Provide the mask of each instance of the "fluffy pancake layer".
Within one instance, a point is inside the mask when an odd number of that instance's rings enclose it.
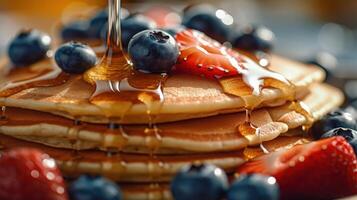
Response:
[[[222,168],[228,173],[232,173],[236,168],[247,160],[263,154],[262,150],[258,147],[254,147],[239,151],[233,151],[221,153],[198,154],[182,155],[151,155],[123,153],[110,153],[101,151],[89,150],[76,151],[50,147],[34,143],[16,139],[5,135],[0,135],[0,146],[4,149],[19,147],[27,147],[40,149],[47,153],[56,160],[63,173],[67,176],[73,177],[83,174],[103,175],[120,182],[156,182],[169,181],[172,177],[181,167],[190,163],[209,163],[214,164]],[[309,139],[298,136],[293,137],[280,137],[272,141],[263,143],[264,147],[270,151],[274,151],[283,148],[290,148],[295,145],[307,143]]]
[[[80,150],[85,149],[120,150],[133,153],[141,153],[170,154],[236,151],[244,148],[248,146],[253,146],[265,141],[269,141],[290,130],[306,125],[310,121],[291,103],[282,106],[267,108],[263,108],[256,110],[251,113],[251,123],[260,130],[258,135],[250,130],[245,131],[238,128],[246,121],[246,116],[245,112],[220,115],[209,117],[169,123],[159,124],[153,129],[149,129],[144,125],[132,125],[113,127],[106,125],[101,125],[74,121],[66,118],[47,113],[14,108],[8,108],[6,112],[7,120],[0,121],[0,133],[7,135],[12,136],[17,138],[58,148],[66,148]],[[310,94],[305,97],[302,101],[310,111],[314,121],[322,116],[336,108],[343,102],[343,94],[337,89],[325,84],[315,84],[310,89]]]
[[[132,124],[149,123],[152,116],[147,114],[148,109],[147,105],[140,103],[132,105],[122,101],[112,102],[105,101],[94,104],[90,103],[89,100],[95,88],[83,81],[82,76],[72,76],[69,81],[62,85],[54,87],[43,87],[27,89],[9,97],[0,98],[0,104],[10,107],[15,107],[52,113],[73,119],[94,123],[103,123],[116,122]],[[253,99],[257,102],[259,107],[280,105],[284,104],[287,98],[281,90],[272,88],[264,88],[259,96],[250,96],[240,97],[234,96],[224,93],[220,85],[215,81],[195,76],[174,74],[168,78],[163,89],[164,100],[162,104],[158,102],[153,103],[154,106],[160,106],[159,114],[155,114],[155,122],[159,123],[164,122],[169,122],[188,119],[205,117],[225,113],[229,113],[243,110],[246,106],[248,101]],[[304,65],[275,56],[273,56],[270,69],[281,74],[297,86],[295,87],[297,97],[305,95],[308,85],[314,82],[318,82],[323,80],[324,74],[322,70],[318,68]],[[45,73],[54,65],[48,61],[44,61],[26,69],[16,69],[7,74],[6,69],[6,64],[0,65],[0,72],[3,79],[0,80],[0,88],[2,88],[9,82],[29,79]],[[123,116],[123,108],[126,114]]]

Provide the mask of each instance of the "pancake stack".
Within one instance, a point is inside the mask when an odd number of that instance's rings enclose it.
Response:
[[[93,102],[93,94],[99,90],[100,85],[93,86],[85,81],[82,75],[71,75],[60,73],[50,57],[33,65],[21,68],[12,68],[7,58],[0,60],[0,103],[2,110],[0,125],[0,147],[4,149],[22,146],[40,148],[56,159],[64,175],[69,178],[83,174],[104,175],[118,182],[123,190],[125,199],[170,199],[169,182],[179,168],[187,164],[194,163],[209,163],[217,165],[231,175],[239,165],[260,155],[284,148],[288,148],[311,141],[305,130],[315,121],[342,104],[344,95],[337,89],[323,83],[325,73],[318,67],[305,65],[273,55],[268,69],[286,78],[293,87],[285,88],[264,85],[259,94],[243,94],[244,87],[239,87],[230,80],[217,81],[187,74],[172,74],[154,90],[133,86],[129,80],[118,82],[108,82],[112,91],[118,93],[120,98],[98,98]],[[231,87],[235,87],[232,93],[226,91]]]

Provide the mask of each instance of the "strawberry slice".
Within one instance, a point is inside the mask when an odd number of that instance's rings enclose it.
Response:
[[[245,164],[238,169],[238,173],[260,173],[273,176],[276,178],[281,190],[281,195],[282,199],[332,199],[357,194],[357,160],[352,148],[343,137],[334,137],[304,145],[297,146],[289,150],[280,151],[266,155]]]
[[[202,76],[209,78],[219,78],[237,75],[240,74],[240,70],[243,70],[243,67],[239,65],[239,60],[241,59],[237,53],[230,49],[225,47],[218,42],[208,37],[199,31],[187,29],[180,32],[176,34],[176,40],[179,46],[180,50],[180,55],[178,59],[178,62],[175,67],[176,71],[186,73]]]
[[[14,149],[4,153],[0,157],[0,199],[13,200],[68,200],[65,188],[64,181],[56,165],[54,160],[44,153],[35,149],[19,148],[21,149]]]

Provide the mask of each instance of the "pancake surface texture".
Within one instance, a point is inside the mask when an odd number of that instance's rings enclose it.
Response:
[[[133,124],[144,123],[146,124],[150,122],[152,116],[147,115],[148,107],[143,103],[131,105],[127,101],[111,102],[105,101],[94,104],[90,103],[89,101],[95,88],[84,81],[81,76],[73,76],[64,84],[54,87],[41,87],[24,90],[9,97],[0,98],[0,104],[10,107],[15,107],[52,113],[70,118],[93,123],[106,123],[113,122]],[[154,102],[152,106],[156,107],[160,106],[159,113],[155,113],[155,123],[168,122],[210,116],[222,113],[227,113],[239,111],[245,109],[247,100],[249,101],[253,99],[257,102],[259,107],[270,105],[271,106],[282,105],[286,101],[286,97],[281,90],[272,88],[263,88],[259,96],[255,96],[239,97],[227,94],[222,89],[220,85],[215,81],[206,79],[201,77],[181,74],[176,74],[169,77],[165,83],[163,90],[164,100],[162,104],[158,102]],[[281,74],[295,85],[296,96],[300,96],[305,94],[308,86],[315,82],[319,82],[323,80],[324,74],[322,70],[318,68],[301,64],[275,56],[273,56],[270,69]],[[3,61],[0,67],[0,76],[4,77],[0,82],[0,89],[7,85],[7,83],[22,80],[26,80],[32,78],[36,75],[42,74],[53,66],[50,61],[45,61],[30,67],[27,71],[22,69],[16,69],[6,76],[5,75],[7,61]]]
[[[265,141],[270,141],[292,129],[299,128],[309,123],[306,116],[294,107],[291,102],[282,106],[267,108],[261,108],[251,113],[251,123],[259,129],[260,136],[253,130],[249,130],[245,133],[238,128],[245,122],[246,113],[242,112],[229,114],[224,114],[210,117],[160,124],[158,124],[153,132],[148,133],[147,125],[130,125],[118,127],[115,129],[111,129],[106,125],[102,125],[86,123],[75,125],[72,120],[51,114],[21,109],[11,108],[7,109],[8,121],[3,123],[0,127],[0,132],[4,134],[37,143],[41,143],[53,147],[75,149],[79,150],[84,149],[115,149],[135,153],[149,153],[153,151],[158,154],[175,154],[199,152],[221,152],[226,151],[239,150],[249,146],[253,146]],[[305,97],[302,101],[310,112],[314,121],[338,107],[343,101],[343,95],[339,90],[325,84],[316,84],[310,87],[310,94]]]

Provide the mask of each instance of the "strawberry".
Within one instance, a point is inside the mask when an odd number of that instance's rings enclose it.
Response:
[[[14,149],[3,153],[0,157],[0,199],[13,200],[68,200],[65,188],[64,181],[55,163],[55,161],[46,154],[36,149],[18,148],[20,149]]]
[[[274,176],[280,186],[282,199],[332,199],[357,194],[357,160],[352,148],[343,137],[333,137],[327,139],[314,142],[304,145],[300,145],[288,150],[280,151],[263,156],[245,164],[238,169],[238,173],[259,173]]]
[[[175,67],[176,71],[186,73],[202,76],[209,78],[219,78],[237,75],[241,73],[240,72],[244,68],[239,64],[242,59],[237,52],[235,52],[231,49],[225,47],[218,42],[210,38],[199,31],[187,29],[180,32],[176,34],[176,40],[179,46],[180,51],[180,55],[177,63]]]

